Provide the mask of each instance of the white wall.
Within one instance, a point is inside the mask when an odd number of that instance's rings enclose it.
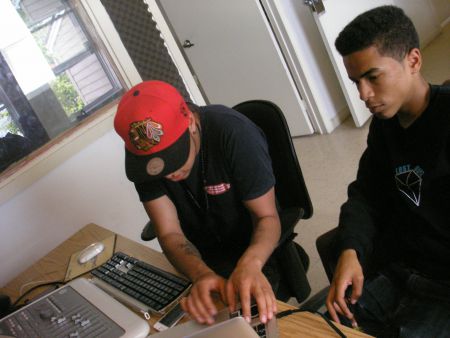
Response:
[[[441,26],[445,25],[450,23],[450,1],[448,0],[429,0],[433,6],[435,10],[435,12]]]
[[[434,38],[438,35],[441,29],[440,24],[434,4],[431,0],[417,0],[413,1],[409,0],[394,0],[394,2],[397,6],[401,7],[414,23],[419,35],[421,46],[422,48],[428,44]]]
[[[0,265],[0,286],[4,284],[62,242],[84,225],[91,222],[95,223],[137,241],[140,239],[140,232],[148,219],[132,185],[126,178],[124,170],[124,158],[123,143],[113,130],[102,137],[36,182],[24,191],[0,206],[0,227],[1,231],[0,244],[0,255],[2,259]]]

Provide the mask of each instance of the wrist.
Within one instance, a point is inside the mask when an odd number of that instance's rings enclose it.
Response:
[[[263,266],[264,266],[264,262],[257,256],[244,255],[239,261],[238,260],[237,266],[244,267],[249,266],[253,268],[255,268],[255,266],[258,270],[262,270]]]
[[[356,250],[354,249],[346,249],[342,251],[340,257],[344,258],[353,259],[358,259],[358,254]]]
[[[354,249],[346,249],[341,252],[341,256],[352,256],[357,257],[358,255],[357,256],[357,251]]]
[[[215,275],[215,272],[209,268],[205,266],[192,273],[189,277],[192,282],[193,283],[197,282],[197,281],[207,275],[211,274]]]
[[[355,261],[359,263],[359,257],[358,252],[354,249],[346,249],[341,252],[341,254],[338,260],[345,261]]]

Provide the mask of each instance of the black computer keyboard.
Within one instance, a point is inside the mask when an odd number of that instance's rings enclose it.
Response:
[[[163,313],[177,301],[182,296],[189,290],[191,283],[187,280],[157,268],[149,264],[120,252],[116,252],[110,260],[91,272],[96,278],[93,279],[94,283],[116,298],[144,312],[152,312]]]

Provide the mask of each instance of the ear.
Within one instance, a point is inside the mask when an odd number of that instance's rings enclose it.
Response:
[[[194,113],[190,112],[189,113],[189,131],[191,134],[195,134],[197,131],[196,119],[195,118]]]
[[[414,48],[407,54],[406,58],[407,64],[410,69],[412,74],[419,73],[422,65],[422,56],[420,51],[418,48]]]

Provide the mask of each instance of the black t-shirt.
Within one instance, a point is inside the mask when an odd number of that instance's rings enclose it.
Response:
[[[387,120],[373,119],[369,131],[368,146],[361,160],[357,180],[349,186],[349,200],[343,205],[340,220],[341,249],[354,247],[362,257],[370,254],[374,238],[380,230],[391,235],[388,238],[391,243],[383,243],[379,246],[391,244],[393,254],[408,265],[428,275],[438,278],[450,278],[450,97],[450,88],[439,86],[431,86],[430,102],[427,108],[417,120],[408,128],[401,128],[397,118]]]
[[[201,137],[201,150],[197,156],[190,176],[182,182],[173,182],[165,179],[134,184],[142,202],[148,201],[167,194],[176,207],[182,229],[186,236],[199,250],[206,262],[216,256],[225,257],[230,254],[235,262],[248,245],[252,231],[252,223],[248,212],[242,202],[260,197],[273,187],[275,182],[265,137],[261,130],[243,115],[229,108],[219,105],[200,107]]]

